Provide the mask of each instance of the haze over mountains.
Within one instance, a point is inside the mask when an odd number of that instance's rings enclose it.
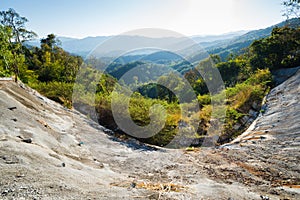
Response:
[[[71,53],[83,56],[85,56],[91,51],[99,45],[103,43],[105,41],[115,36],[101,36],[91,37],[91,36],[80,39],[67,37],[63,37],[58,36],[58,38],[61,42],[61,47],[67,51]],[[239,31],[235,32],[232,32],[219,35],[199,35],[191,36],[190,38],[194,40],[197,43],[205,44],[202,46],[204,46],[208,45],[217,41],[221,41],[228,40],[235,38],[244,34],[248,32],[249,31]],[[39,40],[33,40],[28,43],[29,45],[38,46],[39,44]],[[129,36],[128,40],[136,40],[137,36]],[[154,39],[145,37],[143,38],[139,38],[145,40]]]
[[[190,38],[203,47],[210,54],[219,54],[223,60],[231,53],[235,54],[240,52],[244,48],[250,45],[253,41],[270,35],[273,28],[277,26],[277,27],[281,27],[287,24],[294,26],[299,26],[300,20],[296,18],[286,21],[282,22],[269,27],[262,29],[250,31],[240,31],[228,33],[220,35],[214,35],[198,36],[200,35],[191,36]],[[66,37],[57,37],[61,42],[61,47],[67,51],[73,54],[79,55],[85,57],[95,48],[107,40],[112,38],[115,36],[99,36],[95,37],[88,37],[81,39],[72,38]],[[126,36],[124,35],[122,39],[124,43],[128,43],[129,44],[138,42],[147,43],[151,44],[153,41],[160,40],[161,43],[166,43],[173,39],[169,37],[155,38],[136,36]],[[33,40],[27,44],[34,46],[39,46],[39,40]],[[110,55],[108,54],[103,56],[105,57]],[[144,54],[150,54],[147,52]]]

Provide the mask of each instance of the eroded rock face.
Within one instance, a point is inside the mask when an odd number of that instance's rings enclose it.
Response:
[[[277,195],[279,200],[281,196],[290,195],[287,199],[299,199],[300,197],[300,145],[300,105],[299,101],[300,97],[300,69],[296,74],[281,84],[270,91],[266,98],[266,102],[263,106],[264,112],[261,112],[259,116],[249,128],[248,130],[229,144],[223,146],[225,147],[232,148],[239,148],[246,149],[247,155],[242,166],[258,176],[262,180],[267,181],[271,184],[271,188],[268,189],[269,193]],[[286,189],[288,194],[284,194]]]
[[[300,199],[299,185],[300,181],[299,155],[300,139],[299,131],[300,117],[299,99],[300,71],[297,74],[271,91],[264,106],[264,110],[248,130],[233,142],[216,149],[208,148],[184,150],[175,150],[159,148],[154,148],[138,143],[134,139],[126,140],[117,139],[104,133],[105,129],[76,111],[66,109],[54,102],[49,100],[27,87],[22,88],[12,82],[0,82],[0,199],[132,199],[136,198],[145,199],[260,199],[268,197],[270,199]],[[25,138],[31,138],[31,143],[21,142]],[[17,109],[7,109],[13,107]]]
[[[300,96],[300,69],[296,74],[286,81],[278,86],[271,90],[269,94],[267,95],[265,104],[262,107],[263,111],[248,130],[243,134],[237,138],[234,142],[246,140],[252,137],[256,137],[258,135],[264,135],[268,138],[274,138],[279,139],[288,136],[296,136],[300,134],[300,102],[299,104]],[[255,115],[255,112],[251,112],[251,115]]]
[[[94,121],[97,122],[97,116],[96,112],[95,107],[87,105],[88,104],[78,103],[74,103],[73,106],[74,108],[83,114],[87,116]]]
[[[278,85],[282,83],[288,79],[292,76],[295,75],[300,68],[300,65],[299,67],[291,68],[280,69],[276,70],[273,72],[274,76],[273,76],[275,84]]]

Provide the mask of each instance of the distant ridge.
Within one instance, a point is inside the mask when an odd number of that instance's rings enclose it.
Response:
[[[238,53],[244,48],[250,45],[253,41],[270,35],[273,28],[276,27],[282,27],[288,25],[294,27],[300,27],[300,18],[294,18],[289,20],[273,25],[264,29],[255,30],[251,31],[240,31],[223,34],[219,35],[195,36],[189,37],[201,45],[211,54],[218,54],[224,59],[231,53]],[[115,36],[98,36],[94,37],[88,37],[81,39],[65,37],[57,37],[60,39],[62,48],[71,53],[85,57],[90,52],[100,44]],[[123,36],[128,38],[128,42],[134,41],[134,37],[137,37],[136,41],[146,40],[150,43],[153,38],[144,37],[136,36]],[[27,45],[35,46],[39,46],[39,40],[34,40],[27,43]],[[156,38],[161,41],[170,39],[171,38]]]
[[[282,27],[287,25],[294,28],[299,27],[300,27],[300,19],[298,18],[292,18],[294,19],[287,20],[271,26],[263,29],[256,30],[250,31],[242,35],[229,40],[217,41],[212,42],[208,44],[203,45],[210,54],[219,54],[223,60],[224,59],[231,53],[236,54],[242,53],[243,48],[245,48],[249,46],[254,40],[257,40],[268,36],[271,35],[272,29],[276,27]]]

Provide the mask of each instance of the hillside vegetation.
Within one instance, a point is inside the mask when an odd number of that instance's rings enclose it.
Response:
[[[17,27],[2,20],[0,27],[0,76],[14,76],[46,96],[68,107],[72,107],[72,98],[74,86],[80,95],[76,99],[81,103],[96,108],[99,123],[114,130],[122,137],[127,137],[123,131],[119,130],[113,118],[111,106],[111,97],[116,94],[111,91],[120,86],[118,80],[125,71],[135,66],[134,62],[123,66],[118,66],[118,70],[112,70],[110,75],[97,70],[100,61],[91,62],[91,59],[85,62],[81,57],[70,54],[58,46],[59,42],[54,34],[49,34],[47,38],[41,39],[41,47],[33,47],[24,45],[24,41],[34,37],[34,33],[24,29],[26,21],[13,10],[0,12],[14,16],[21,21]],[[221,95],[226,95],[226,112],[224,128],[218,143],[228,142],[245,130],[250,123],[249,119],[255,118],[261,110],[261,103],[263,98],[272,86],[272,71],[276,69],[299,66],[300,60],[299,46],[300,42],[300,28],[285,26],[281,28],[275,27],[272,31],[271,36],[254,41],[250,46],[245,49],[245,54],[233,55],[223,63],[218,55],[211,55],[209,59],[201,61],[197,67],[200,69],[213,59],[223,79],[226,88]],[[218,116],[211,116],[212,109],[210,104],[212,99],[216,100],[221,97],[217,95],[210,95],[205,82],[195,68],[186,72],[184,76],[191,86],[193,91],[189,90],[183,79],[171,73],[157,77],[157,83],[141,83],[136,78],[134,84],[140,89],[131,96],[129,109],[132,119],[137,125],[144,126],[150,123],[149,110],[152,105],[161,104],[166,110],[165,116],[166,122],[162,130],[153,137],[140,139],[145,142],[156,145],[163,146],[169,143],[178,132],[180,126],[183,122],[194,127],[195,133],[193,137],[195,141],[192,145],[199,146],[207,135],[207,131],[213,118]],[[169,90],[176,84],[175,90],[184,91],[187,96],[195,91],[200,108],[200,112],[190,113],[185,119],[181,114],[182,107],[189,108],[193,102],[187,101],[180,103],[175,94]],[[76,81],[76,76],[79,71],[87,80]],[[121,106],[125,97],[120,95],[115,97]],[[193,125],[194,119],[200,117],[200,124]],[[122,116],[124,112],[120,109],[118,114]],[[169,87],[163,87],[158,83],[163,83]]]

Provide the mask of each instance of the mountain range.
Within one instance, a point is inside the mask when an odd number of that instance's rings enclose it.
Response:
[[[297,17],[274,25],[263,29],[248,31],[240,31],[228,33],[220,35],[209,35],[203,36],[195,35],[190,37],[194,42],[198,44],[202,47],[210,54],[219,54],[223,60],[231,53],[235,54],[240,53],[242,49],[250,45],[253,41],[270,35],[274,27],[280,27],[284,26],[288,24],[295,27],[300,25],[300,21]],[[57,37],[61,42],[60,46],[67,51],[73,54],[79,55],[85,57],[99,45],[110,39],[116,36],[95,36],[97,37],[88,37],[81,39],[66,37]],[[159,43],[165,44],[178,40],[170,37],[155,38],[136,36],[132,35],[132,36],[123,35],[125,36],[117,36],[117,37],[121,38],[120,42],[130,45],[134,43],[139,43],[147,44],[156,43],[159,39]],[[39,40],[32,40],[26,44],[33,46],[39,46]],[[107,57],[114,55],[114,51],[102,56]],[[144,54],[150,54],[154,51],[150,51],[148,52],[144,52]],[[195,58],[197,61],[197,54]]]

